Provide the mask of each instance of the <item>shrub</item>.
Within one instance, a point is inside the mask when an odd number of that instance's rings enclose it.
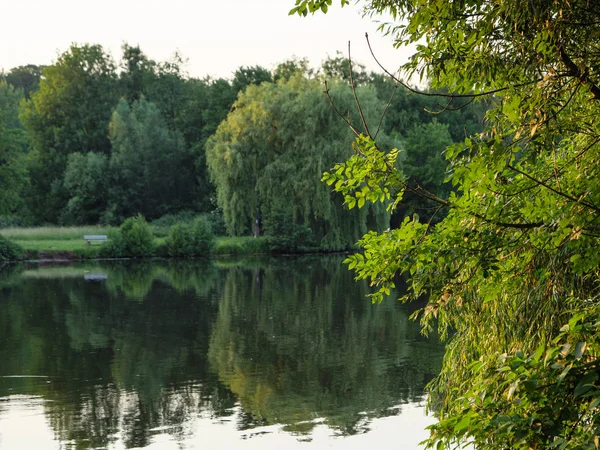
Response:
[[[187,257],[194,256],[195,252],[194,240],[192,230],[190,226],[184,223],[180,223],[173,226],[164,244],[166,254],[171,257],[176,256]]]
[[[120,238],[121,242],[116,243],[122,247],[122,252],[123,256],[147,257],[154,254],[153,235],[148,224],[142,215],[138,213],[138,216],[128,218],[121,226],[119,230]]]
[[[1,235],[0,236],[0,261],[13,261],[19,259],[23,253],[23,249],[17,244],[12,241]]]
[[[199,255],[207,255],[211,253],[215,245],[215,238],[210,221],[205,216],[200,216],[194,222],[192,228],[193,244],[194,254]]]
[[[274,213],[264,218],[264,229],[270,251],[277,253],[298,253],[318,250],[318,246],[315,244],[312,230],[308,227],[302,224],[295,223],[291,215],[282,213]]]
[[[109,229],[107,233],[108,235],[108,242],[100,247],[99,245],[98,256],[108,258],[122,257],[126,256],[125,254],[124,243],[119,229]]]

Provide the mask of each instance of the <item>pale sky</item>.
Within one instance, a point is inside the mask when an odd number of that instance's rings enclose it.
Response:
[[[0,13],[3,18],[0,30],[0,70],[27,64],[50,64],[73,43],[101,44],[118,63],[122,42],[140,46],[150,58],[160,61],[168,60],[176,50],[189,60],[185,70],[193,77],[215,76],[228,78],[240,66],[261,65],[271,69],[278,63],[293,56],[308,57],[312,66],[316,67],[329,55],[334,56],[337,49],[347,55],[347,44],[351,40],[353,60],[364,63],[371,71],[377,68],[370,55],[364,36],[367,31],[377,56],[392,72],[408,58],[408,50],[394,50],[390,38],[386,38],[376,31],[377,25],[370,20],[362,18],[356,5],[340,9],[338,0],[326,15],[319,13],[302,18],[298,16],[288,16],[288,12],[294,5],[294,0],[106,0],[99,1],[79,0],[0,0]]]

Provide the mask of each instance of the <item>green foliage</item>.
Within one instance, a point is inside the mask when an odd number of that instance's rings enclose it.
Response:
[[[272,211],[269,215],[264,218],[264,229],[270,251],[276,253],[300,253],[318,249],[314,240],[312,230],[303,224],[295,223],[292,216],[282,211]]]
[[[286,82],[296,76],[310,77],[313,73],[309,66],[309,62],[307,58],[302,58],[302,59],[294,57],[278,64],[274,71],[273,77],[273,81],[277,81]]]
[[[447,127],[453,142],[461,142],[465,138],[483,130],[483,118],[492,101],[484,98],[477,102],[470,102],[466,100],[443,100],[438,96],[448,94],[447,89],[426,89],[423,96],[413,93],[406,87],[398,83],[385,74],[370,73],[369,82],[376,89],[378,98],[383,101],[390,102],[384,118],[384,130],[389,133],[394,133],[403,138],[408,138],[411,131],[427,124],[437,122]]]
[[[134,212],[139,212],[148,217],[155,218],[167,213],[171,208],[176,210],[186,204],[189,192],[185,187],[193,183],[193,174],[185,165],[186,151],[181,134],[169,130],[157,107],[143,98],[134,102],[130,107],[125,100],[121,100],[110,121],[110,137],[113,148],[109,166],[115,180],[110,192],[111,203],[115,205],[116,211],[119,216]]]
[[[120,64],[122,71],[119,78],[120,90],[123,97],[130,103],[135,101],[139,101],[142,95],[148,95],[148,91],[152,84],[156,83],[157,76],[155,71],[156,67],[156,63],[148,58],[141,50],[138,46],[131,46],[125,42],[122,47],[122,59]]]
[[[447,162],[443,156],[444,150],[453,143],[452,139],[448,130],[448,125],[439,123],[434,118],[434,121],[417,125],[407,132],[407,136],[404,141],[405,157],[402,162],[403,173],[407,177],[406,188],[401,202],[394,214],[401,219],[417,213],[421,220],[426,222],[430,220],[439,221],[446,214],[438,208],[439,204],[420,195],[419,190],[424,190],[440,198],[447,199],[451,187],[445,182]]]
[[[318,182],[324,168],[349,156],[352,133],[330,107],[319,83],[298,73],[287,81],[250,86],[239,97],[232,111],[207,144],[207,161],[211,177],[217,189],[217,201],[222,210],[228,232],[234,236],[250,232],[258,220],[258,227],[262,218],[282,214],[292,218],[292,222],[312,231],[315,244],[323,250],[338,250],[351,247],[353,243],[367,228],[368,215],[374,215],[378,226],[386,227],[386,216],[384,208],[350,212],[343,210],[339,196],[332,198],[326,187]],[[372,126],[376,126],[375,120],[384,107],[368,87],[360,87],[358,94],[366,100],[363,109]],[[340,110],[351,110],[354,100],[350,87],[334,82],[329,89],[330,96],[340,105]],[[359,117],[351,116],[358,123]]]
[[[600,403],[600,371],[596,357],[599,349],[597,336],[600,322],[595,312],[592,316],[585,314],[575,315],[551,343],[542,345],[528,355],[521,350],[508,354],[503,354],[498,357],[484,357],[470,365],[474,382],[468,390],[459,394],[456,401],[463,407],[460,414],[448,416],[433,427],[439,442],[457,443],[466,438],[478,448],[487,448],[491,445],[514,449],[547,448],[597,448],[599,419],[596,409]]]
[[[266,254],[270,251],[267,239],[263,237],[256,238],[250,237],[220,237],[216,242],[213,253],[217,255],[249,255]]]
[[[365,70],[365,66],[354,61],[351,63],[350,59],[344,56],[341,52],[337,51],[335,57],[329,57],[324,60],[321,65],[322,75],[325,81],[333,79],[340,79],[349,83],[352,81],[356,87],[370,82],[371,76]]]
[[[57,241],[61,240],[66,241],[74,240],[83,242],[83,235],[103,235],[111,233],[113,229],[109,227],[96,226],[78,227],[60,227],[48,226],[46,227],[30,227],[26,228],[20,227],[4,229],[2,233],[10,239],[22,241]]]
[[[12,85],[17,90],[22,90],[26,99],[29,99],[32,93],[38,90],[44,67],[31,64],[27,64],[29,65],[14,67],[3,77],[0,73],[0,78],[4,78],[7,83]]]
[[[23,97],[22,90],[16,90],[5,81],[0,80],[0,215],[7,215],[23,208],[22,191],[26,183],[25,157],[26,147],[26,136],[19,119],[19,103]]]
[[[396,157],[370,135],[356,140],[357,155],[325,177],[346,199],[346,204],[361,206],[360,199],[374,200],[387,190],[397,206],[408,191],[436,204],[446,217],[437,224],[406,217],[400,226],[381,233],[369,232],[359,243],[364,252],[346,259],[359,278],[370,280],[375,301],[391,291],[399,274],[410,280],[406,299],[430,298],[427,306],[418,314],[426,331],[438,327],[444,337],[452,331],[441,375],[430,385],[431,401],[440,419],[426,444],[430,448],[451,448],[472,443],[479,449],[597,448],[599,423],[597,318],[600,312],[600,260],[598,226],[600,215],[600,127],[597,120],[600,98],[599,50],[600,12],[586,0],[521,3],[515,0],[486,2],[402,1],[375,0],[366,2],[366,14],[386,13],[394,19],[381,27],[394,37],[396,45],[416,44],[417,52],[403,68],[405,75],[431,80],[429,95],[441,94],[441,104],[461,105],[481,97],[488,98],[485,130],[447,148],[448,180],[453,188],[446,199],[427,189],[406,182],[386,159]],[[299,0],[291,13],[306,14],[332,2]]]
[[[211,224],[207,217],[201,216],[194,220],[191,228],[192,234],[194,254],[197,255],[207,255],[211,253],[215,245],[215,238]]]
[[[82,154],[77,152],[69,155],[64,177],[64,187],[69,190],[70,198],[65,208],[62,219],[62,223],[79,225],[99,223],[103,217],[109,200],[109,189],[111,182],[109,167],[109,159],[105,154],[93,153]]]
[[[31,94],[31,101],[25,103],[20,115],[32,144],[32,150],[29,156],[28,163],[30,178],[30,189],[28,195],[29,206],[38,221],[57,223],[59,216],[69,199],[68,192],[61,182],[67,165],[68,155],[75,152],[85,153],[92,152],[110,154],[110,143],[108,137],[108,125],[112,111],[118,99],[116,69],[112,60],[99,45],[72,46],[69,50],[60,55],[56,63],[44,68],[39,90]]]
[[[259,85],[264,82],[272,82],[273,78],[270,71],[263,67],[259,66],[250,67],[243,66],[234,71],[234,77],[232,81],[232,87],[235,92],[243,92],[248,85]]]
[[[153,236],[149,225],[141,214],[137,216],[126,219],[120,227],[118,235],[112,236],[106,248],[106,253],[118,253],[114,256],[143,257],[153,256],[154,252]]]
[[[17,227],[24,227],[31,224],[27,219],[17,215],[0,215],[0,229],[12,228]]]
[[[308,12],[313,13],[317,11],[320,11],[327,14],[328,7],[332,5],[332,0],[296,0],[296,5],[291,11],[290,9],[289,15],[298,14],[298,15],[307,16]],[[349,5],[349,0],[341,0],[341,6]]]
[[[154,236],[167,236],[173,226],[180,224],[189,226],[198,215],[194,212],[189,210],[185,210],[174,214],[167,214],[159,218],[152,221],[151,224]]]
[[[0,234],[0,261],[14,261],[19,259],[23,253],[23,249],[17,244]]]
[[[191,224],[185,223],[178,223],[172,227],[169,234],[164,243],[166,255],[173,257],[176,256],[182,257],[203,256],[209,255],[212,251],[215,245],[215,238],[212,232],[212,228],[207,218],[203,217],[197,217]]]
[[[167,255],[173,257],[177,256],[180,257],[189,257],[194,256],[194,241],[191,229],[189,225],[180,223],[175,225],[171,228],[170,232],[164,243]]]

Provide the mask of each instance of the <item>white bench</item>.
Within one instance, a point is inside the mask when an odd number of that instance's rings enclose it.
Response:
[[[93,241],[94,242],[98,242],[102,243],[108,240],[108,239],[107,235],[84,235],[84,239],[86,243],[91,245]]]

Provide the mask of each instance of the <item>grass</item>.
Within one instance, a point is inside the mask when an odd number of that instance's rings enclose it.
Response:
[[[70,239],[68,240],[62,240],[48,239],[38,240],[26,239],[28,240],[15,239],[14,241],[27,251],[33,251],[64,252],[62,251],[72,252],[84,249],[90,246],[81,239],[78,241]],[[99,245],[94,245],[94,247],[99,247]]]
[[[117,228],[98,226],[87,226],[85,227],[47,227],[25,228],[8,228],[0,230],[0,234],[10,239],[18,242],[27,241],[55,241],[78,240],[83,241],[83,236],[97,234],[107,235]]]
[[[86,244],[83,239],[83,235],[95,234],[107,235],[109,236],[118,229],[111,227],[89,226],[87,227],[48,227],[26,228],[8,228],[0,230],[1,234],[17,243],[33,257],[40,252],[54,253],[63,252],[73,253],[78,257],[86,259],[98,257],[99,250],[104,244]],[[214,251],[214,255],[247,255],[265,253],[269,253],[266,238],[240,237],[217,237]],[[154,241],[156,247],[164,242],[164,237],[156,237]]]
[[[257,238],[249,237],[218,237],[216,240],[216,244],[214,250],[214,254],[219,255],[241,255],[265,253],[269,252],[266,239],[262,237]]]

